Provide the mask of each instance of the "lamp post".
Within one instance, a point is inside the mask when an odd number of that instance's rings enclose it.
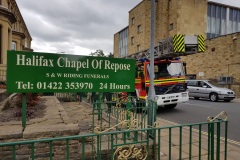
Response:
[[[150,105],[149,103],[150,108],[150,112],[148,118],[148,122],[149,126],[154,126],[154,124],[156,117],[154,105],[155,94],[154,83],[154,46],[155,28],[155,0],[151,0],[151,24],[150,36],[151,40],[150,45],[150,67],[149,71],[150,79],[150,85],[148,94],[148,98]]]

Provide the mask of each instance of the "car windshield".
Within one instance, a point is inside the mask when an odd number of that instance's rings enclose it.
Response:
[[[154,67],[155,78],[163,78],[167,77],[180,76],[184,75],[184,71],[181,63],[179,62],[176,62],[172,63],[163,63],[155,64]]]

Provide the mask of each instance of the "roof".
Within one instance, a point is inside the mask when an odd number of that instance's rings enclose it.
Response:
[[[232,7],[235,8],[239,8],[240,10],[240,4],[239,0],[208,0],[208,2],[211,2],[226,6]]]

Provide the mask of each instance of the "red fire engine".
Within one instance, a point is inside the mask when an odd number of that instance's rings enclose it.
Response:
[[[156,95],[155,99],[158,106],[170,108],[175,108],[178,103],[188,102],[189,98],[186,85],[186,82],[184,66],[179,57],[197,53],[205,51],[204,44],[204,39],[202,35],[194,35],[188,36],[179,34],[172,37],[162,40],[158,44],[155,48],[154,59],[154,75],[155,73],[154,82],[154,87]],[[149,49],[130,55],[124,58],[132,58],[136,59],[136,67],[135,92],[131,94],[132,100],[137,106],[138,102],[145,101],[147,97],[150,84],[149,70],[150,62],[150,56]],[[124,93],[126,97],[127,93]]]

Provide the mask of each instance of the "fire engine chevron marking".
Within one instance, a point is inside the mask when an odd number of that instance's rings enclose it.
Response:
[[[178,34],[173,37],[174,51],[174,52],[178,53],[176,52],[185,52],[184,41],[184,36],[182,34]]]
[[[198,35],[198,51],[201,52],[205,51],[204,40],[204,39],[203,35]]]

